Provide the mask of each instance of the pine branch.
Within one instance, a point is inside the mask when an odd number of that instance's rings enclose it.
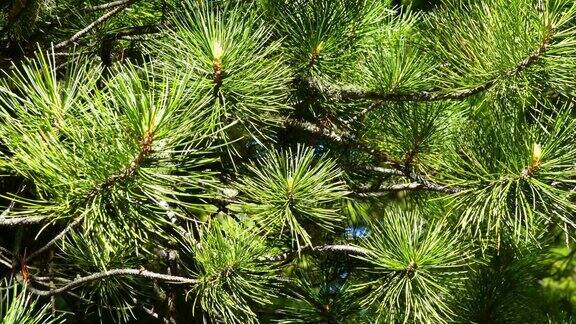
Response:
[[[3,226],[11,227],[13,226],[28,225],[39,224],[44,222],[49,218],[43,217],[38,217],[34,216],[36,217],[4,217],[0,218],[0,227]]]
[[[63,230],[42,247],[29,255],[26,259],[26,263],[28,263],[33,259],[44,252],[48,250],[57,243],[69,232],[81,223],[84,218],[85,214],[81,214],[75,218],[73,222],[71,223]]]
[[[91,199],[103,191],[113,186],[119,182],[123,182],[132,177],[136,174],[140,166],[143,161],[148,155],[152,153],[152,146],[154,138],[152,132],[147,131],[143,136],[140,142],[140,150],[136,156],[129,165],[117,174],[112,175],[103,182],[97,186],[93,188],[91,192],[87,196],[86,201]]]
[[[322,136],[334,142],[344,145],[352,144],[353,146],[366,153],[373,156],[380,161],[388,163],[395,167],[399,167],[402,165],[397,161],[396,161],[385,152],[372,147],[363,141],[354,137],[347,132],[343,132],[335,129],[331,130],[318,126],[309,122],[296,120],[295,119],[287,118],[283,124],[287,127],[292,127],[301,129],[308,132]]]
[[[419,183],[423,185],[426,189],[447,193],[452,194],[457,193],[463,191],[463,189],[458,187],[450,187],[442,185],[426,179],[421,175],[412,171],[406,173],[406,176],[410,179],[414,180]]]
[[[376,197],[383,196],[390,191],[409,190],[422,189],[435,191],[452,194],[463,190],[457,187],[448,187],[426,179],[425,177],[412,171],[408,168],[390,157],[387,153],[374,148],[350,135],[346,132],[340,132],[336,130],[329,130],[305,121],[300,121],[289,118],[285,120],[285,125],[298,128],[316,134],[323,136],[335,142],[343,144],[346,143],[351,143],[362,151],[371,155],[382,162],[388,163],[393,169],[379,167],[369,166],[363,168],[369,171],[372,171],[403,176],[415,181],[411,184],[396,185],[381,189],[386,191],[378,194],[374,193]]]
[[[110,176],[100,184],[96,186],[86,195],[85,202],[88,202],[103,191],[115,185],[116,183],[125,181],[136,174],[142,162],[148,155],[152,153],[152,146],[154,138],[152,132],[148,131],[147,130],[140,141],[140,150],[136,156],[128,166],[118,173]],[[41,248],[28,256],[25,262],[28,262],[37,256],[46,251],[54,245],[69,232],[81,223],[85,216],[83,212],[82,214],[76,216],[73,222],[69,224],[66,228]]]
[[[362,187],[359,191],[354,193],[354,196],[362,198],[387,196],[391,192],[407,190],[424,190],[435,191],[448,194],[454,194],[462,191],[462,189],[458,187],[453,187],[444,185],[428,180],[423,176],[405,168],[394,169],[371,166],[364,166],[359,168],[360,170],[379,173],[386,175],[394,175],[404,177],[413,181],[409,183],[403,183],[384,186],[380,186],[375,190],[368,187]]]
[[[7,208],[2,213],[0,216],[0,226],[7,226],[9,227],[14,226],[27,225],[38,224],[43,222],[48,219],[45,217],[6,217],[14,207],[17,201],[12,200]],[[15,195],[17,195],[23,192],[26,188],[26,184],[22,183],[19,188]]]
[[[386,168],[375,166],[362,166],[357,169],[359,169],[363,171],[370,171],[388,175],[405,176],[404,172],[400,170],[392,168]]]
[[[312,247],[308,245],[303,247],[299,250],[294,251],[290,251],[275,255],[260,257],[259,261],[275,262],[279,261],[283,261],[292,259],[303,253],[326,252],[346,253],[352,255],[363,255],[368,254],[368,250],[363,248],[349,245],[324,245],[320,246]]]
[[[78,278],[62,287],[48,291],[40,290],[27,286],[29,291],[37,295],[47,297],[52,296],[69,291],[82,285],[94,281],[103,279],[108,277],[119,276],[136,276],[151,279],[156,279],[172,283],[193,284],[199,282],[195,279],[178,276],[175,276],[157,273],[141,269],[113,269]]]
[[[68,46],[72,44],[99,25],[103,23],[114,16],[122,11],[137,0],[128,0],[123,4],[116,7],[97,19],[81,30],[68,39],[57,44],[53,46],[53,50],[59,50]]]
[[[97,5],[86,8],[89,11],[95,11],[113,8],[116,7],[129,4],[132,0],[117,0],[119,1],[114,1],[107,3],[99,5]]]
[[[360,191],[354,193],[354,196],[361,198],[367,198],[384,197],[390,194],[390,192],[394,192],[408,190],[418,190],[425,189],[421,183],[415,182],[407,183],[394,184],[385,186],[381,186],[376,189],[376,191],[371,191],[368,189],[363,189]]]
[[[391,101],[396,102],[415,101],[425,102],[447,100],[462,100],[490,89],[496,84],[500,77],[496,77],[496,78],[489,80],[484,83],[469,89],[447,93],[443,93],[431,91],[424,91],[412,93],[383,93],[375,91],[364,91],[359,89],[349,88],[343,88],[339,90],[328,90],[331,91],[336,91],[330,95],[341,100],[353,100],[364,99],[382,101]],[[512,70],[515,71],[525,63],[522,63]],[[371,111],[369,108],[364,113]],[[529,65],[523,68],[526,69]]]
[[[317,85],[311,81],[307,82],[309,86],[325,93],[334,99],[343,101],[364,99],[368,100],[401,102],[408,101],[427,101],[454,100],[462,100],[483,92],[488,90],[495,86],[499,80],[513,77],[523,72],[536,63],[541,59],[548,49],[554,36],[555,30],[552,26],[548,26],[543,36],[539,47],[532,53],[514,67],[503,73],[474,87],[468,89],[445,93],[433,91],[426,91],[410,93],[384,93],[376,91],[363,91],[365,90],[350,87],[318,89]],[[364,111],[367,113],[381,105],[376,105]]]
[[[363,248],[349,245],[322,245],[324,246],[320,246],[314,247],[313,251],[318,252],[341,252],[353,255],[362,255],[367,254],[370,252],[369,251]]]
[[[377,191],[370,192],[368,191],[363,191],[354,193],[354,196],[361,198],[368,198],[383,197],[387,196],[391,192],[401,191],[408,190],[427,190],[440,192],[448,194],[458,193],[462,190],[458,188],[453,188],[444,186],[434,183],[428,182],[424,183],[416,182],[412,182],[410,183],[395,184],[391,185],[378,187]]]
[[[352,136],[348,133],[335,130],[330,130],[320,127],[309,122],[295,120],[289,118],[285,120],[285,125],[298,128],[309,132],[323,136],[339,144],[351,143],[362,151],[371,155],[380,161],[389,164],[393,169],[379,167],[369,166],[364,167],[365,170],[397,175],[401,175],[421,183],[424,187],[439,191],[447,191],[452,193],[460,191],[459,189],[455,188],[448,189],[443,186],[427,180],[422,176],[406,168],[405,166],[391,158],[387,153],[372,147]]]

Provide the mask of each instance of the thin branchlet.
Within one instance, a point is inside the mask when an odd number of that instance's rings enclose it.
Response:
[[[364,191],[356,192],[352,195],[359,198],[371,198],[384,197],[389,196],[391,192],[404,191],[412,191],[423,190],[434,191],[449,194],[457,193],[461,189],[440,185],[429,181],[425,181],[424,183],[419,182],[415,182],[395,184],[388,185],[379,187],[373,191]]]
[[[83,200],[85,203],[91,201],[95,197],[113,186],[117,183],[125,181],[134,176],[137,172],[145,158],[153,152],[152,146],[154,138],[154,132],[147,130],[144,134],[139,142],[139,151],[138,153],[129,165],[118,173],[110,176],[104,181],[93,188],[86,196]],[[81,223],[86,215],[84,212],[79,212],[74,216],[74,220],[63,230],[51,240],[42,247],[29,255],[26,259],[26,263],[49,249],[56,244],[69,232]]]
[[[393,93],[395,92],[384,93],[376,91],[366,91],[361,89],[351,88],[328,88],[323,91],[331,97],[341,100],[346,101],[363,99],[384,102],[391,101],[395,102],[416,101],[427,102],[431,101],[452,100],[462,100],[486,91],[492,88],[497,84],[499,80],[513,77],[521,73],[540,61],[549,48],[556,29],[549,25],[546,29],[539,47],[535,51],[509,70],[472,88],[451,92],[422,91],[411,93]],[[363,113],[367,113],[382,106],[383,105],[375,105],[368,109]],[[315,83],[309,82],[309,87],[316,87]]]
[[[59,50],[65,48],[74,44],[75,42],[100,25],[125,9],[138,0],[129,0],[115,7],[97,19],[81,30],[76,33],[68,39],[61,42],[53,46],[53,50]]]
[[[366,170],[379,172],[383,170],[393,170],[394,174],[403,176],[414,181],[408,184],[399,184],[381,188],[381,192],[375,193],[359,193],[359,197],[377,197],[387,195],[389,191],[410,190],[430,190],[450,194],[454,194],[463,190],[457,187],[451,187],[436,183],[426,179],[422,176],[412,171],[410,167],[391,158],[389,154],[378,149],[374,148],[350,135],[346,132],[341,132],[334,129],[330,130],[313,124],[309,122],[287,119],[284,121],[286,126],[299,128],[312,133],[318,134],[338,143],[353,143],[358,149],[375,157],[378,161],[386,163],[393,169],[386,169],[379,167],[371,167]]]
[[[152,147],[154,136],[153,132],[149,131],[146,131],[139,142],[139,146],[140,148],[138,153],[127,167],[122,170],[118,173],[110,176],[104,181],[98,185],[93,188],[87,196],[86,199],[88,201],[96,196],[103,191],[113,187],[116,183],[123,182],[134,176],[137,172],[145,158],[152,153]]]
[[[351,255],[364,255],[370,253],[367,249],[351,245],[328,245],[312,246],[308,245],[300,248],[299,250],[283,252],[275,255],[263,256],[258,259],[259,261],[270,262],[275,262],[289,260],[294,258],[298,256],[302,253],[315,253],[322,252],[345,253]]]
[[[29,291],[37,295],[47,297],[57,295],[94,281],[102,280],[109,277],[120,276],[135,276],[155,280],[160,280],[172,283],[187,284],[195,284],[198,282],[196,279],[157,273],[145,270],[146,269],[112,269],[82,277],[76,279],[59,288],[53,289],[47,291],[35,289],[31,286],[27,286]]]

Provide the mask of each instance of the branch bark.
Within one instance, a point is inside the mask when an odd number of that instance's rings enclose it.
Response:
[[[16,205],[16,200],[12,200],[7,208],[4,210],[0,216],[0,226],[15,226],[36,224],[44,222],[48,218],[44,217],[6,217]],[[26,189],[27,185],[24,183],[22,183],[17,191],[15,195],[19,195]]]
[[[404,172],[401,171],[397,169],[391,168],[385,168],[377,166],[362,166],[358,168],[363,171],[369,171],[380,173],[386,175],[388,175],[405,176]]]
[[[355,100],[362,99],[378,101],[392,101],[396,102],[409,101],[429,101],[452,100],[462,100],[488,90],[495,86],[499,80],[512,77],[524,71],[539,61],[546,52],[550,46],[555,30],[552,26],[548,26],[542,38],[542,40],[538,48],[512,68],[483,83],[471,88],[463,90],[451,92],[425,91],[410,93],[386,93],[375,91],[366,91],[361,89],[350,87],[335,88],[331,89],[329,88],[324,90],[329,96],[339,100]],[[318,88],[313,82],[308,82],[311,87]],[[366,113],[376,108],[371,109],[366,110]]]
[[[119,6],[128,4],[132,0],[117,0],[119,1],[114,1],[107,3],[99,5],[92,6],[87,8],[88,11],[95,11],[113,8]]]
[[[261,257],[258,261],[271,262],[275,262],[287,260],[291,259],[304,252],[333,252],[346,253],[352,255],[365,255],[369,253],[369,251],[363,248],[349,245],[324,245],[315,247],[307,246],[303,247],[299,250],[295,251],[290,251],[275,255]]]
[[[83,221],[85,214],[81,214],[76,217],[72,223],[71,223],[63,230],[42,247],[29,255],[26,259],[26,263],[29,263],[33,259],[48,250],[57,243],[69,232],[77,226]]]
[[[3,226],[11,227],[12,226],[28,225],[39,224],[44,222],[49,218],[43,217],[0,217],[0,227]]]
[[[46,291],[44,290],[39,290],[29,286],[27,286],[28,290],[37,295],[41,296],[48,297],[63,293],[78,287],[86,283],[115,276],[134,276],[143,277],[149,279],[156,279],[172,283],[187,284],[194,284],[198,282],[196,279],[157,273],[141,269],[113,269],[78,278],[59,288]]]
[[[120,5],[109,11],[100,17],[78,32],[68,39],[57,44],[53,46],[53,50],[59,50],[68,46],[72,44],[89,32],[99,25],[103,23],[114,16],[119,13],[133,3],[138,0],[129,0],[124,3]]]
[[[456,188],[445,186],[427,181],[425,183],[417,182],[406,183],[396,184],[385,186],[380,187],[375,191],[358,192],[354,193],[354,196],[362,198],[371,198],[382,197],[387,196],[391,192],[401,191],[406,190],[424,190],[435,191],[443,193],[450,194],[456,193],[461,191],[461,188]]]

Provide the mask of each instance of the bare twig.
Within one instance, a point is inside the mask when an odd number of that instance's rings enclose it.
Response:
[[[376,197],[382,197],[387,195],[391,192],[410,190],[426,190],[439,192],[447,194],[454,194],[463,191],[463,189],[459,187],[443,185],[427,179],[423,176],[410,170],[405,168],[397,169],[389,169],[378,167],[365,167],[366,171],[371,171],[402,176],[413,181],[409,183],[390,184],[385,186],[379,186],[374,191],[368,187],[361,188],[360,191],[354,194],[355,196],[363,198]]]
[[[56,244],[60,240],[69,232],[82,222],[84,219],[85,214],[83,213],[76,217],[72,223],[71,223],[58,234],[42,247],[29,255],[26,259],[26,263],[27,263],[36,257],[49,249]]]
[[[395,184],[386,186],[382,186],[377,189],[377,191],[369,192],[371,191],[366,191],[358,192],[354,193],[354,196],[362,198],[370,198],[383,197],[388,195],[392,192],[408,190],[413,190],[424,189],[424,186],[420,183],[416,182],[407,183]]]
[[[4,265],[5,266],[10,269],[12,268],[12,264],[10,262],[3,258],[5,256],[0,253],[0,264]]]
[[[302,253],[307,252],[335,252],[346,253],[352,255],[364,255],[369,253],[369,251],[363,248],[355,246],[347,245],[325,245],[313,247],[309,246],[302,247],[300,250],[290,251],[275,255],[260,257],[259,261],[275,262],[287,260],[291,259]]]
[[[369,251],[364,248],[348,245],[322,245],[324,246],[320,246],[314,247],[313,251],[322,252],[341,252],[353,255],[364,255],[369,253]]]
[[[134,303],[142,310],[148,315],[152,317],[153,318],[157,319],[159,318],[159,314],[155,312],[153,308],[151,309],[148,308],[143,304],[137,300],[138,299],[133,298]]]
[[[86,10],[91,11],[96,11],[101,10],[108,9],[124,5],[129,4],[130,1],[131,3],[131,0],[117,0],[119,1],[114,1],[107,3],[99,5],[97,5],[86,8]]]
[[[0,217],[0,227],[2,226],[6,226],[10,227],[11,226],[28,225],[37,224],[45,222],[45,221],[49,219],[45,217]]]
[[[129,0],[122,4],[109,11],[100,17],[78,32],[68,39],[57,44],[53,46],[53,50],[58,50],[66,47],[73,44],[79,39],[96,27],[109,19],[123,10],[136,1],[137,0]]]
[[[423,185],[426,189],[441,192],[452,194],[459,193],[465,190],[459,187],[442,185],[429,180],[420,174],[416,173],[412,171],[407,171],[406,174],[407,177]]]
[[[424,190],[435,191],[450,194],[456,193],[462,190],[459,188],[454,188],[426,181],[425,183],[417,182],[406,183],[396,184],[385,186],[381,186],[375,191],[363,191],[354,193],[354,196],[362,198],[369,198],[382,197],[386,196],[392,192],[408,190]]]
[[[370,171],[387,175],[405,176],[404,172],[400,170],[392,168],[387,168],[376,166],[362,166],[357,168],[360,170],[365,171]]]
[[[196,279],[169,275],[157,273],[141,269],[113,269],[78,278],[59,288],[46,291],[36,289],[30,286],[27,286],[28,290],[37,295],[48,297],[63,293],[78,287],[84,284],[114,276],[136,276],[145,278],[165,281],[170,283],[187,284],[194,284],[198,282]]]
[[[7,249],[1,246],[0,247],[0,263],[9,268],[12,268],[13,266],[10,261],[13,257],[13,253]]]

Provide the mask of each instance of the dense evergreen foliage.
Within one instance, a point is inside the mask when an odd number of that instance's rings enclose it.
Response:
[[[0,202],[4,208],[0,218],[0,323],[574,323],[576,319],[576,38],[576,4],[571,0],[457,0],[429,1],[347,0],[82,0],[11,0],[0,3]]]

